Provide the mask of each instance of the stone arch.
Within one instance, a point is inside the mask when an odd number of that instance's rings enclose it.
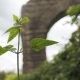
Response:
[[[53,18],[48,26],[48,28],[47,31],[48,29],[47,34],[50,29],[57,21],[66,16],[66,12],[65,14],[66,11],[65,10],[63,11],[56,16],[54,17],[56,18]]]
[[[23,50],[23,71],[24,73],[28,71],[32,71],[30,70],[34,69],[40,65],[46,58],[45,49],[44,49],[41,51],[37,53],[38,52],[34,52],[33,49],[32,51],[29,45],[30,44],[30,40],[34,38],[46,38],[47,33],[52,25],[58,20],[62,17],[65,16],[65,12],[64,14],[65,10],[69,7],[69,5],[80,3],[80,0],[60,0],[62,1],[56,0],[30,0],[29,2],[22,7],[22,17],[27,17],[25,16],[29,17],[30,21],[26,24],[22,25],[24,26],[24,29],[22,33]]]

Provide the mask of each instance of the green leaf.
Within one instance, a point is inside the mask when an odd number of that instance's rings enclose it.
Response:
[[[15,15],[13,15],[13,19],[14,21],[18,21],[18,17]]]
[[[3,48],[0,46],[0,54],[1,56],[4,52]]]
[[[13,47],[13,45],[9,45],[4,47],[3,48],[5,52],[10,51]]]
[[[10,42],[12,40],[18,35],[19,31],[19,27],[11,27],[13,28],[9,28],[6,32],[9,32],[8,42]]]
[[[71,16],[78,15],[80,14],[80,4],[76,5],[74,5],[69,7],[67,11],[67,14]]]
[[[19,29],[18,28],[17,26],[14,26],[12,27],[5,31],[7,32],[5,33],[10,32],[11,32],[15,30],[15,29]]]
[[[19,32],[16,28],[14,31],[10,32],[8,39],[8,43],[9,42],[12,40],[18,35]]]
[[[25,23],[29,21],[29,18],[27,17],[23,18],[21,18],[20,22],[21,24]]]
[[[38,51],[47,46],[58,43],[59,42],[48,40],[40,38],[34,38],[36,39],[32,39],[30,43],[31,48],[35,51]]]
[[[9,46],[1,47],[0,45],[0,55],[1,55],[7,52],[8,51],[10,51],[12,49],[13,45],[7,45]]]

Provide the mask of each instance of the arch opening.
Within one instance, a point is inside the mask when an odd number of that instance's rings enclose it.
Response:
[[[47,34],[47,39],[52,40],[59,42],[58,44],[53,45],[46,47],[46,52],[47,60],[50,61],[51,61],[56,54],[63,49],[64,45],[68,43],[72,33],[73,32],[77,29],[77,25],[75,24],[71,25],[70,23],[67,23],[71,21],[71,17],[70,16],[66,16],[62,18],[53,25],[52,26],[49,30]]]

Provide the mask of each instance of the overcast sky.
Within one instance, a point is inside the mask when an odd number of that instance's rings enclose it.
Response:
[[[76,25],[73,25],[73,29],[72,26],[69,24],[64,24],[68,21],[70,21],[70,17],[66,17],[62,19],[53,25],[53,26],[48,33],[47,38],[48,39],[58,41],[59,43],[53,46],[54,45],[47,47],[46,52],[46,53],[48,60],[52,60],[53,56],[54,55],[61,50],[62,47],[63,49],[64,43],[65,45],[68,41],[69,43],[69,39],[71,35],[71,34],[75,29],[76,31]],[[21,6],[27,2],[29,0],[0,0],[0,26],[1,24],[0,33],[0,45],[5,46],[7,43],[6,42],[8,34],[4,34],[5,30],[13,25],[12,15],[14,14],[18,16],[20,16],[21,8]],[[8,52],[4,54],[5,55],[0,56],[0,70],[9,71],[13,70],[13,71],[15,70],[16,72],[16,63],[17,65],[16,60],[16,54],[10,53],[12,52]],[[16,47],[17,38],[16,38],[10,43],[12,44]],[[22,67],[22,54],[20,54],[20,70]]]
[[[7,43],[6,42],[8,35],[9,34],[4,34],[5,30],[12,26],[13,24],[12,15],[14,14],[20,17],[21,13],[20,15],[21,10],[21,6],[29,1],[27,0],[0,0],[0,45],[5,46]],[[16,72],[16,63],[17,65],[16,60],[16,54],[10,53],[12,52],[8,52],[4,54],[5,55],[0,56],[0,70],[3,71],[4,70],[5,71],[9,71],[13,70],[14,71],[15,70]],[[12,42],[8,43],[10,44],[10,43],[14,45],[16,48],[16,46],[17,42],[16,44],[17,40],[16,42],[17,38],[15,38]],[[22,67],[22,54],[20,54],[20,70]]]
[[[47,39],[54,40],[60,43],[53,45],[47,47],[46,50],[47,59],[50,60],[52,60],[54,55],[55,55],[64,48],[64,45],[68,43],[70,38],[71,38],[72,32],[75,32],[73,31],[77,30],[77,25],[73,24],[72,26],[70,23],[66,23],[71,21],[71,18],[69,16],[65,16],[65,17],[61,19],[54,24],[50,30],[47,35]]]

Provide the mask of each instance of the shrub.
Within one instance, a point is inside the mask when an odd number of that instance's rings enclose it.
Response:
[[[17,77],[15,73],[10,73],[6,75],[5,80],[17,80]]]
[[[0,72],[0,80],[4,80],[5,78],[5,74],[6,76],[5,72]]]

